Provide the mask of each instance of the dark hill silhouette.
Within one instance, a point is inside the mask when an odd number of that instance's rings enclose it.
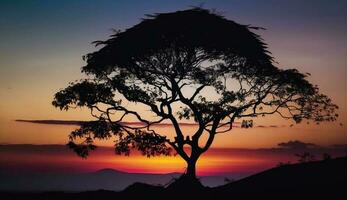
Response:
[[[347,157],[338,158],[329,160],[311,162],[298,164],[286,165],[268,170],[232,183],[212,189],[212,193],[217,194],[242,196],[246,195],[259,196],[272,194],[273,195],[286,195],[286,197],[292,196],[293,197],[302,195],[314,197],[320,197],[324,196],[329,197],[333,195],[337,196],[340,194],[342,195],[347,187]]]
[[[110,168],[106,168],[99,170],[94,173],[98,174],[102,174],[106,175],[115,174],[125,174],[128,172],[125,172],[117,170]]]
[[[271,169],[249,177],[216,188],[202,187],[197,190],[187,193],[179,189],[168,186],[167,188],[159,186],[155,186],[141,183],[136,183],[129,186],[121,192],[114,192],[102,190],[77,193],[52,192],[40,193],[2,193],[2,199],[97,199],[103,199],[110,198],[117,199],[123,197],[132,198],[140,196],[144,198],[150,197],[150,199],[161,199],[164,197],[185,197],[194,196],[194,199],[227,198],[241,198],[246,199],[255,197],[259,198],[276,199],[285,199],[292,198],[299,199],[304,197],[312,199],[326,197],[324,198],[333,199],[343,196],[347,187],[347,157],[341,157],[341,158],[297,164],[287,165]],[[179,188],[191,187],[183,184]],[[110,171],[106,169],[101,171],[101,173]]]

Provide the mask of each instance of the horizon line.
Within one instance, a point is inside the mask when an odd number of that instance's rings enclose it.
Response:
[[[273,147],[262,147],[258,148],[240,147],[212,147],[211,149],[219,150],[223,150],[227,149],[232,150],[298,150],[303,149],[307,150],[312,149],[310,150],[319,149],[347,149],[347,144],[332,144],[327,146],[315,145],[316,146],[302,148],[284,147],[277,146]],[[22,143],[0,143],[0,146],[66,146],[66,144],[57,144],[59,143],[53,144],[44,144]],[[99,145],[96,146],[99,148],[114,148],[113,146]]]

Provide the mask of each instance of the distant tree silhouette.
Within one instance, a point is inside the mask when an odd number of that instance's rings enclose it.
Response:
[[[305,152],[301,154],[299,153],[294,155],[298,157],[298,162],[300,163],[304,163],[311,162],[316,160],[314,155],[308,152]]]
[[[137,149],[147,156],[171,155],[174,151],[186,161],[187,165],[185,176],[196,180],[196,163],[200,156],[210,148],[217,134],[228,132],[232,129],[235,120],[242,120],[242,128],[253,127],[252,117],[276,114],[286,119],[291,119],[298,123],[305,119],[318,122],[336,120],[336,107],[328,97],[320,93],[317,87],[307,81],[308,74],[303,74],[295,69],[280,69],[275,66],[266,45],[259,36],[251,31],[259,28],[246,25],[241,25],[202,8],[194,8],[178,12],[149,15],[138,24],[124,31],[117,31],[108,40],[94,42],[100,49],[83,57],[87,64],[81,70],[91,78],[71,83],[67,88],[55,93],[53,105],[63,110],[79,107],[87,107],[97,120],[85,123],[78,129],[71,133],[68,145],[83,157],[88,156],[89,150],[95,149],[94,139],[109,139],[115,137],[115,153],[129,155],[132,149]],[[177,136],[168,139],[165,132],[152,131],[153,126],[162,122],[171,123]],[[180,125],[180,120],[193,121],[198,125],[196,130],[190,138]],[[155,117],[149,119],[137,110],[131,108],[130,104],[139,104],[148,108]],[[127,116],[134,116],[140,123],[135,124],[124,123]],[[185,151],[184,146],[188,146],[192,149],[189,153]],[[206,134],[207,140],[201,140],[203,134]]]
[[[289,161],[285,162],[280,162],[275,166],[277,167],[281,167],[291,165],[291,162]]]
[[[235,179],[226,177],[225,176],[224,181],[226,184],[227,184],[235,182]]]
[[[331,160],[332,158],[332,156],[328,153],[324,153],[322,156],[323,160],[328,161],[326,160]]]

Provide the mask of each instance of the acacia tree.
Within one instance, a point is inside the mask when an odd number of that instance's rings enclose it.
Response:
[[[305,119],[318,122],[336,120],[337,116],[335,112],[337,108],[328,97],[320,93],[317,87],[307,81],[308,74],[303,74],[295,69],[280,69],[274,66],[272,58],[260,36],[250,31],[259,28],[239,24],[204,9],[195,8],[188,10],[151,15],[136,25],[124,31],[118,31],[106,41],[95,41],[96,46],[102,46],[99,50],[84,56],[86,64],[81,71],[91,78],[72,83],[66,88],[55,94],[53,105],[63,110],[79,107],[87,107],[97,120],[83,123],[80,128],[70,133],[68,145],[83,157],[87,156],[89,150],[95,149],[94,139],[106,139],[115,138],[115,153],[129,155],[132,149],[137,149],[147,156],[169,155],[174,151],[187,162],[186,177],[196,178],[196,163],[200,156],[209,149],[216,135],[230,131],[236,120],[242,121],[242,127],[251,127],[253,117],[277,114],[281,117],[298,123]],[[175,138],[169,138],[164,133],[153,130],[153,125],[168,121],[173,125],[176,134]],[[197,128],[190,138],[180,125],[180,120],[194,120]],[[129,103],[135,103],[148,108],[156,118],[146,119],[142,113],[130,109]],[[124,119],[128,116],[134,116],[139,123],[127,123]],[[183,147],[189,145],[192,151],[187,153]],[[203,134],[207,134],[207,140],[201,140]]]

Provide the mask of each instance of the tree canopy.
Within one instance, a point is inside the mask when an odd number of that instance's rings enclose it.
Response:
[[[259,28],[239,24],[213,12],[200,8],[195,8],[187,10],[149,15],[138,24],[123,31],[117,31],[107,40],[94,42],[100,49],[83,57],[87,64],[81,70],[91,78],[75,82],[55,94],[53,105],[63,110],[78,107],[87,107],[97,120],[86,123],[70,134],[69,146],[82,156],[88,156],[88,150],[94,150],[94,139],[103,139],[116,138],[115,147],[116,153],[128,155],[133,147],[147,156],[170,155],[173,150],[188,163],[187,173],[195,175],[195,164],[200,155],[209,148],[217,134],[230,131],[235,120],[249,119],[255,117],[275,114],[298,123],[305,119],[317,122],[328,121],[335,121],[337,117],[336,111],[337,107],[326,95],[320,93],[318,88],[307,80],[308,74],[304,74],[295,69],[280,69],[274,65],[274,61],[261,37],[251,31]],[[165,134],[155,131],[150,127],[168,120],[175,129],[176,135],[175,139],[168,139]],[[156,116],[156,120],[144,118],[141,113],[128,108],[124,101],[144,105]],[[180,120],[192,120],[199,126],[191,138],[186,136],[180,125]],[[131,114],[140,122],[136,125],[125,123],[124,118]],[[208,133],[208,139],[204,145],[199,144],[199,140],[203,133]],[[244,120],[242,126],[247,128],[252,126],[252,121]],[[184,151],[183,145],[189,145],[192,151],[190,155]],[[76,139],[82,139],[81,143],[76,143]]]

